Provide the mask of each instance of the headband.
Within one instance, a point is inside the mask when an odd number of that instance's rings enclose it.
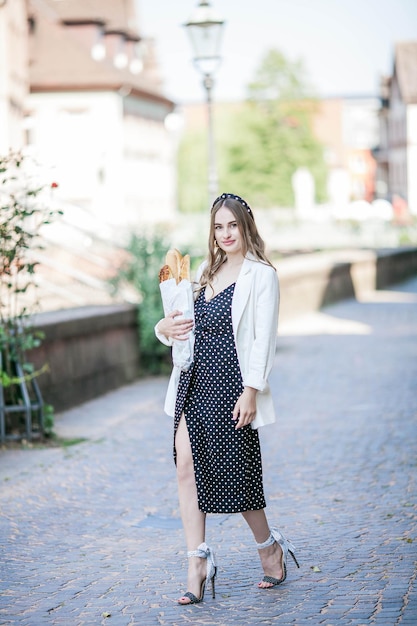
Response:
[[[237,195],[229,193],[224,193],[221,195],[213,202],[212,209],[212,211],[214,207],[220,200],[224,200],[229,198],[237,201],[246,209],[249,214],[253,217],[253,214],[251,208],[247,203],[247,202]]]

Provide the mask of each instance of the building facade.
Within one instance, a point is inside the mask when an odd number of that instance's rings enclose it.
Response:
[[[28,46],[27,25],[26,0],[15,0],[11,2],[0,2],[0,154],[6,154],[10,148],[19,150],[24,143],[24,130],[22,122],[24,115],[29,86]]]
[[[378,165],[377,174],[377,182],[378,196],[389,198],[401,213],[403,205],[411,215],[417,215],[417,132],[417,42],[404,42],[396,44],[392,76],[384,78],[381,84],[381,105],[379,113],[380,127],[380,143],[376,152]]]
[[[36,280],[39,288],[37,305],[40,311],[114,302],[115,297],[109,281],[116,273],[126,257],[125,246],[132,234],[145,234],[162,223],[173,223],[177,220],[176,155],[178,138],[172,129],[174,103],[164,96],[161,79],[156,61],[154,42],[141,34],[135,0],[0,0],[0,154],[6,155],[10,149],[33,156],[44,185],[55,183],[49,199],[64,212],[58,221],[44,228],[44,250],[35,253],[37,263]],[[129,300],[138,296],[133,292],[119,296]]]
[[[340,98],[326,98],[318,100],[317,111],[313,119],[314,133],[324,147],[324,154],[328,169],[328,187],[330,200],[335,196],[342,195],[341,202],[361,200],[372,202],[375,196],[375,180],[376,162],[372,151],[378,143],[378,114],[379,102],[376,97],[361,96]]]
[[[134,0],[30,0],[13,0],[0,8],[0,41],[2,57],[5,61],[0,78],[1,149],[4,154],[9,148],[29,150],[50,173],[59,185],[59,195],[67,204],[80,206],[102,221],[122,231],[146,222],[163,222],[172,220],[176,210],[176,165],[175,142],[165,122],[174,110],[174,103],[164,96],[154,53],[154,43],[140,35]],[[6,31],[7,39],[1,36]]]

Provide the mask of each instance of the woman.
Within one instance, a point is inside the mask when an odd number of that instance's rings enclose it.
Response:
[[[169,385],[165,407],[167,413],[174,416],[174,458],[176,462],[180,510],[186,538],[189,561],[187,593],[177,601],[182,605],[202,602],[206,583],[211,580],[213,598],[216,567],[213,551],[205,543],[206,513],[242,513],[254,536],[265,575],[259,584],[260,588],[267,589],[281,584],[286,579],[286,564],[288,553],[295,559],[293,545],[276,529],[270,529],[264,510],[266,505],[263,490],[261,456],[257,427],[276,421],[268,381],[275,353],[278,316],[279,290],[276,272],[264,253],[264,243],[257,230],[251,207],[240,197],[233,194],[223,194],[215,200],[211,212],[208,259],[198,270],[196,279],[194,363],[188,372],[180,372],[175,367]],[[157,324],[156,335],[168,346],[174,340],[185,340],[193,327],[193,320],[181,318],[181,311],[174,311]]]

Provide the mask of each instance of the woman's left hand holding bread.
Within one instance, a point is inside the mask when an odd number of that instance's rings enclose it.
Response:
[[[193,328],[195,320],[182,318],[183,312],[179,310],[174,310],[166,315],[157,325],[157,332],[162,334],[169,340],[185,341],[189,338],[189,334]],[[177,249],[171,249],[166,253],[165,265],[159,270],[159,282],[161,283],[174,278],[177,284],[185,279],[190,281],[190,257],[188,254],[183,256]]]
[[[182,311],[175,310],[169,314],[158,323],[157,327],[158,331],[167,337],[175,340],[184,341],[188,340],[188,334],[192,329],[195,322],[191,319],[185,319],[181,318],[177,318],[182,315]]]

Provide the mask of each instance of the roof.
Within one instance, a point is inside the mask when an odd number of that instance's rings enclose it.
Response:
[[[119,69],[114,66],[113,59],[108,57],[99,61],[92,58],[91,49],[95,41],[92,31],[90,40],[85,35],[81,36],[79,30],[67,22],[88,21],[97,28],[100,23],[104,23],[106,31],[122,31],[132,36],[140,36],[133,22],[134,16],[132,1],[114,0],[43,0],[41,4],[32,0],[31,15],[35,18],[30,38],[30,84],[31,92],[87,90],[121,90],[125,93],[131,93],[166,104],[169,109],[173,108],[173,103],[163,95],[152,47],[152,42],[147,41],[147,52],[143,71],[137,75],[131,73],[128,68]]]
[[[402,99],[407,104],[417,104],[417,41],[401,42],[396,45],[395,51],[394,74],[397,78]]]
[[[106,23],[106,27],[112,30],[123,30],[138,31],[139,26],[139,22],[134,0],[42,0],[42,4],[46,5],[51,16],[53,12],[60,21],[67,20],[85,20],[89,19],[104,20]],[[39,0],[31,3],[39,7]]]

